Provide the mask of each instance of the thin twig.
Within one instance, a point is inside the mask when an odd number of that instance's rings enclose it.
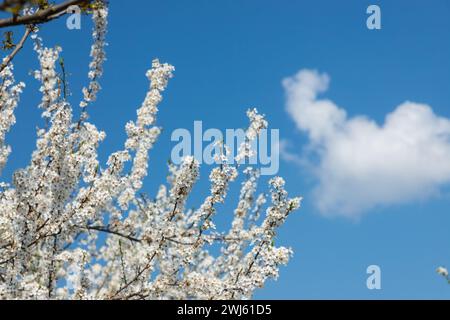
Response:
[[[99,226],[77,226],[78,228],[83,229],[89,230],[93,230],[106,233],[113,234],[122,237],[134,242],[142,242],[142,239],[137,238],[130,235],[127,235],[117,231],[113,230],[112,231],[109,227]]]
[[[90,0],[70,0],[63,3],[56,5],[51,6],[47,9],[41,10],[33,14],[15,17],[0,19],[0,28],[19,25],[38,24],[50,21],[60,16],[64,12],[71,6],[90,2]]]
[[[0,72],[4,70],[9,64],[17,54],[23,47],[25,42],[32,31],[33,28],[31,26],[27,26],[25,32],[20,41],[15,47],[13,51],[5,58],[0,66]]]

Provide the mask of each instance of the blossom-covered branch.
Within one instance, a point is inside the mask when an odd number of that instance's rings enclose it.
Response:
[[[249,125],[245,133],[245,140],[239,148],[235,166],[229,163],[230,153],[227,145],[219,144],[215,167],[209,172],[210,192],[196,209],[188,209],[187,203],[200,176],[200,163],[192,156],[185,157],[180,165],[169,164],[169,177],[153,198],[142,193],[144,179],[148,174],[149,153],[162,130],[156,124],[158,109],[175,68],[154,58],[147,76],[150,83],[144,99],[136,114],[136,119],[127,123],[125,129],[127,136],[123,148],[111,154],[105,164],[99,160],[98,147],[107,136],[85,117],[75,120],[73,107],[61,89],[61,81],[56,70],[62,48],[47,48],[38,34],[33,34],[34,46],[40,65],[33,75],[40,83],[42,98],[39,106],[47,125],[37,130],[36,145],[28,165],[15,171],[11,183],[0,182],[0,298],[7,299],[247,299],[270,278],[277,278],[279,267],[287,263],[292,253],[292,249],[276,246],[275,239],[278,229],[300,205],[301,198],[289,197],[282,177],[273,177],[268,184],[269,191],[258,193],[259,169],[255,166],[246,166],[244,161],[253,155],[252,144],[269,122],[254,108],[248,110]],[[0,73],[0,170],[5,165],[12,148],[6,144],[6,135],[16,121],[14,116],[24,84],[15,82],[12,64],[8,64]],[[103,71],[107,8],[101,5],[93,15],[95,24],[89,76],[90,81],[85,90],[84,103],[93,103],[100,87],[97,82]],[[214,221],[234,184],[242,176],[240,195],[233,213],[230,230],[217,230]]]

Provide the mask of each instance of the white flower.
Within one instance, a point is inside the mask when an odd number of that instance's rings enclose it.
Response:
[[[448,271],[445,267],[441,267],[441,266],[437,268],[436,272],[440,275],[445,276],[443,277],[448,277]]]

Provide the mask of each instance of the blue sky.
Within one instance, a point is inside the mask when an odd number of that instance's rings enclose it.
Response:
[[[174,144],[170,140],[170,133],[177,128],[193,129],[194,120],[202,120],[205,128],[240,128],[246,125],[245,109],[255,106],[268,117],[271,128],[280,128],[280,138],[290,143],[290,151],[302,157],[302,150],[310,143],[307,132],[301,131],[286,110],[286,99],[282,80],[295,74],[301,69],[316,69],[329,75],[331,84],[323,96],[347,111],[348,117],[364,115],[381,126],[387,114],[406,101],[426,104],[440,117],[450,119],[450,4],[447,0],[419,1],[292,1],[284,0],[206,1],[144,1],[130,13],[128,1],[112,1],[105,74],[101,82],[103,89],[91,111],[91,121],[108,134],[100,149],[102,158],[121,147],[125,137],[123,128],[128,119],[133,119],[148,86],[145,74],[155,56],[176,66],[176,73],[165,94],[158,122],[165,130],[151,155],[150,174],[146,181],[145,191],[151,194],[165,178],[167,170],[165,165]],[[313,193],[318,181],[312,172],[294,162],[281,161],[279,175],[286,177],[289,194],[305,196],[303,206],[280,231],[277,242],[294,248],[295,256],[287,267],[282,268],[279,280],[269,282],[265,288],[257,292],[256,298],[316,299],[347,298],[375,299],[386,298],[450,298],[450,287],[435,272],[437,265],[450,265],[450,197],[446,183],[440,183],[434,196],[368,208],[355,219],[318,211]],[[28,43],[16,60],[16,78],[27,82],[27,88],[17,113],[17,123],[7,138],[14,149],[3,176],[9,176],[14,168],[26,165],[33,147],[36,126],[39,122],[37,83],[27,73],[38,65]],[[68,30],[63,19],[42,27],[45,45],[62,45],[74,102],[79,101],[81,88],[85,84],[88,68],[91,24],[88,17],[83,17],[81,30]],[[366,267],[373,264],[380,265],[382,272],[382,290],[366,289]],[[366,29],[366,8],[371,4],[379,4],[382,14],[382,30]],[[207,176],[209,168],[202,168],[202,178],[191,201],[193,205],[200,203],[208,190]],[[220,226],[230,220],[233,203],[223,207],[218,217]],[[236,184],[230,200],[235,198],[238,188]],[[440,164],[429,163],[430,168]]]

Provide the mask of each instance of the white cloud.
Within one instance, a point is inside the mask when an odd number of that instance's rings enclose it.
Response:
[[[442,186],[450,182],[450,120],[436,115],[428,105],[409,102],[405,102],[386,116],[384,123],[380,126],[374,121],[364,116],[348,117],[345,110],[339,107],[332,101],[318,98],[318,94],[327,91],[329,83],[329,76],[310,70],[301,70],[295,76],[283,80],[287,98],[286,109],[299,129],[308,135],[311,149],[318,157],[318,162],[313,164],[314,168],[313,173],[318,182],[314,192],[314,200],[319,210],[326,215],[341,215],[356,217],[374,207],[408,202],[427,198],[437,193]],[[289,159],[295,159],[294,155],[287,153]]]

